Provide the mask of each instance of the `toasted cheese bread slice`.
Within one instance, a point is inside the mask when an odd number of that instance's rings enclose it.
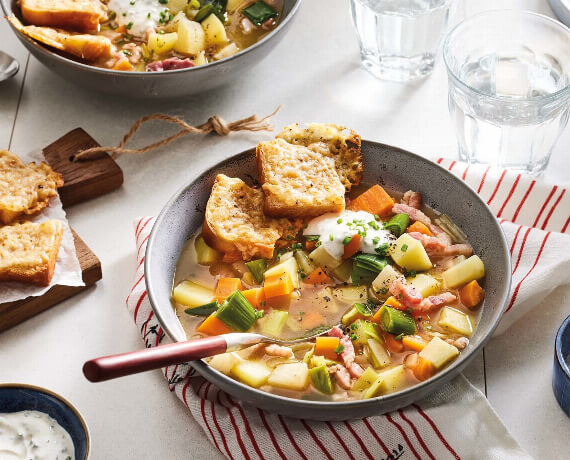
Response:
[[[109,38],[101,35],[81,34],[73,33],[60,29],[56,29],[48,27],[39,27],[34,25],[24,26],[16,17],[12,16],[7,18],[13,26],[20,32],[30,38],[53,48],[73,55],[89,61],[110,57],[112,54],[113,46]]]
[[[48,220],[41,223],[28,222],[0,227],[0,281],[17,281],[44,286],[48,286],[52,279],[64,229],[62,223],[57,220]]]
[[[351,187],[359,184],[362,178],[363,169],[361,147],[361,137],[354,130],[333,124],[312,123],[302,126],[295,124],[287,126],[275,137],[283,139],[289,143],[297,145],[302,145],[325,156],[329,156],[334,159],[336,168],[346,191],[350,191]]]
[[[257,164],[263,191],[265,195],[264,211],[268,216],[279,217],[304,218],[318,216],[328,212],[339,212],[344,210],[345,204],[344,196],[345,189],[336,171],[333,159],[320,153],[303,146],[291,144],[280,138],[274,140],[258,143],[256,150]]]
[[[16,155],[8,151],[0,150],[0,223],[5,224],[11,223],[21,216],[33,214],[45,208],[51,198],[57,195],[57,188],[63,185],[62,175],[53,171],[50,166],[43,162],[38,165],[32,162],[26,166]]]
[[[264,195],[260,189],[251,188],[240,179],[218,174],[206,207],[202,236],[207,244],[217,250],[229,255],[239,253],[242,260],[249,260],[257,257],[266,258],[273,257],[275,242],[292,227],[288,219],[275,219],[264,215],[263,210]]]
[[[99,28],[99,23],[107,19],[106,7],[101,1],[97,0],[21,0],[20,3],[22,15],[24,20],[31,25],[55,27],[83,32],[97,32]]]

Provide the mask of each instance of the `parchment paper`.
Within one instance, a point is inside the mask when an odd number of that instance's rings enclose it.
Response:
[[[49,206],[37,214],[27,220],[34,222],[42,222],[49,219],[56,219],[62,222],[64,229],[61,245],[56,263],[54,274],[50,285],[46,287],[37,286],[30,284],[15,282],[0,282],[0,303],[5,303],[19,300],[33,296],[41,296],[55,285],[78,286],[84,286],[80,265],[76,254],[74,240],[63,209],[59,196],[50,199]],[[45,160],[41,151],[34,151],[28,154],[18,155],[24,163],[28,163],[34,161],[38,163]]]

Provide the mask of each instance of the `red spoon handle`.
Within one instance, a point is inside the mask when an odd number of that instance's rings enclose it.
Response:
[[[86,378],[92,382],[103,381],[181,363],[219,354],[225,352],[227,348],[227,341],[222,337],[209,337],[201,339],[175,343],[124,353],[96,358],[86,362],[83,367],[83,372]]]

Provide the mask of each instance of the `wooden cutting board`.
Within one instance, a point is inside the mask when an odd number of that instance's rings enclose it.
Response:
[[[64,177],[64,185],[59,190],[60,197],[65,208],[77,203],[83,202],[110,192],[121,186],[123,182],[123,172],[108,154],[103,154],[93,161],[73,163],[70,158],[81,150],[100,145],[81,128],[77,128],[43,149],[44,156],[52,168]],[[28,319],[70,297],[92,286],[102,278],[101,264],[96,256],[76,233],[72,230],[75,242],[76,252],[82,271],[82,275],[85,286],[77,287],[55,285],[42,296],[31,297],[14,302],[0,304],[0,332]]]

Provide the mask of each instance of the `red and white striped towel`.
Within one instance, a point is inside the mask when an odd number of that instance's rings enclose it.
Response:
[[[347,422],[319,422],[293,419],[270,413],[242,404],[197,375],[189,365],[185,364],[162,369],[169,387],[187,406],[214,446],[229,459],[281,458],[286,459],[425,459],[457,459],[461,458],[516,459],[530,458],[509,434],[483,395],[461,376],[429,397],[407,408],[388,414]],[[513,261],[513,285],[511,299],[499,329],[503,331],[536,304],[540,299],[557,286],[570,281],[570,238],[567,234],[570,220],[570,198],[563,187],[546,185],[532,178],[483,166],[472,166],[445,159],[437,159],[438,163],[463,179],[477,191],[499,217],[510,244]],[[148,300],[143,271],[145,247],[155,218],[145,217],[135,223],[137,262],[135,283],[126,303],[147,347],[169,342],[156,318]]]

